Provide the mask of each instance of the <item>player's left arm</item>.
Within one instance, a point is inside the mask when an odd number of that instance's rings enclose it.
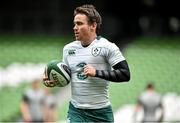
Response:
[[[96,70],[95,78],[96,77],[97,77],[107,80],[114,82],[126,82],[130,80],[130,71],[126,60],[124,60],[120,62],[113,66],[113,69],[115,70]]]
[[[86,75],[98,77],[100,78],[114,82],[128,82],[130,79],[130,72],[127,61],[126,60],[122,54],[119,48],[114,43],[104,42],[108,44],[106,44],[103,46],[107,48],[102,49],[101,54],[102,52],[102,56],[104,56],[107,60],[110,66],[112,66],[113,70],[97,70],[99,69],[94,70],[92,67],[88,66],[85,67],[84,71]]]
[[[107,80],[114,82],[126,82],[130,80],[130,71],[126,60],[124,60],[114,65],[113,68],[115,70],[97,70],[91,66],[90,65],[86,65],[84,69],[85,74],[91,76],[97,77]]]

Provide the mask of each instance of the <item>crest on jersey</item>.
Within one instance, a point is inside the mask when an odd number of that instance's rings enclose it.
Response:
[[[92,55],[96,57],[97,56],[100,54],[101,48],[99,47],[94,47],[96,48],[92,48]]]

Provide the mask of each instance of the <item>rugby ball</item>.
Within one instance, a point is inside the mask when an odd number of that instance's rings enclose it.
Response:
[[[63,87],[69,84],[70,82],[70,74],[71,76],[70,70],[67,65],[60,61],[56,60],[53,60],[49,62],[46,67],[47,73],[49,80],[53,80],[55,82],[55,86]]]

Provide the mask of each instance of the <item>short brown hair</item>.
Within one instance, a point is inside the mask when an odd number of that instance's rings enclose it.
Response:
[[[88,18],[89,19],[88,22],[89,23],[91,24],[95,22],[97,23],[97,27],[96,31],[97,33],[100,29],[100,27],[102,23],[102,19],[99,13],[93,5],[89,4],[84,4],[84,5],[77,7],[74,11],[74,16],[75,16],[80,13],[81,14],[85,14]]]
[[[146,88],[149,89],[153,89],[154,88],[154,84],[150,82],[150,83],[147,84]]]

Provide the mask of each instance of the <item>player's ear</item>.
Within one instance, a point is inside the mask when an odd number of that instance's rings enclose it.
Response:
[[[96,30],[97,26],[97,23],[95,22],[94,21],[91,25],[91,30]]]
[[[93,22],[92,25],[95,29],[97,27],[97,23],[95,22]]]

